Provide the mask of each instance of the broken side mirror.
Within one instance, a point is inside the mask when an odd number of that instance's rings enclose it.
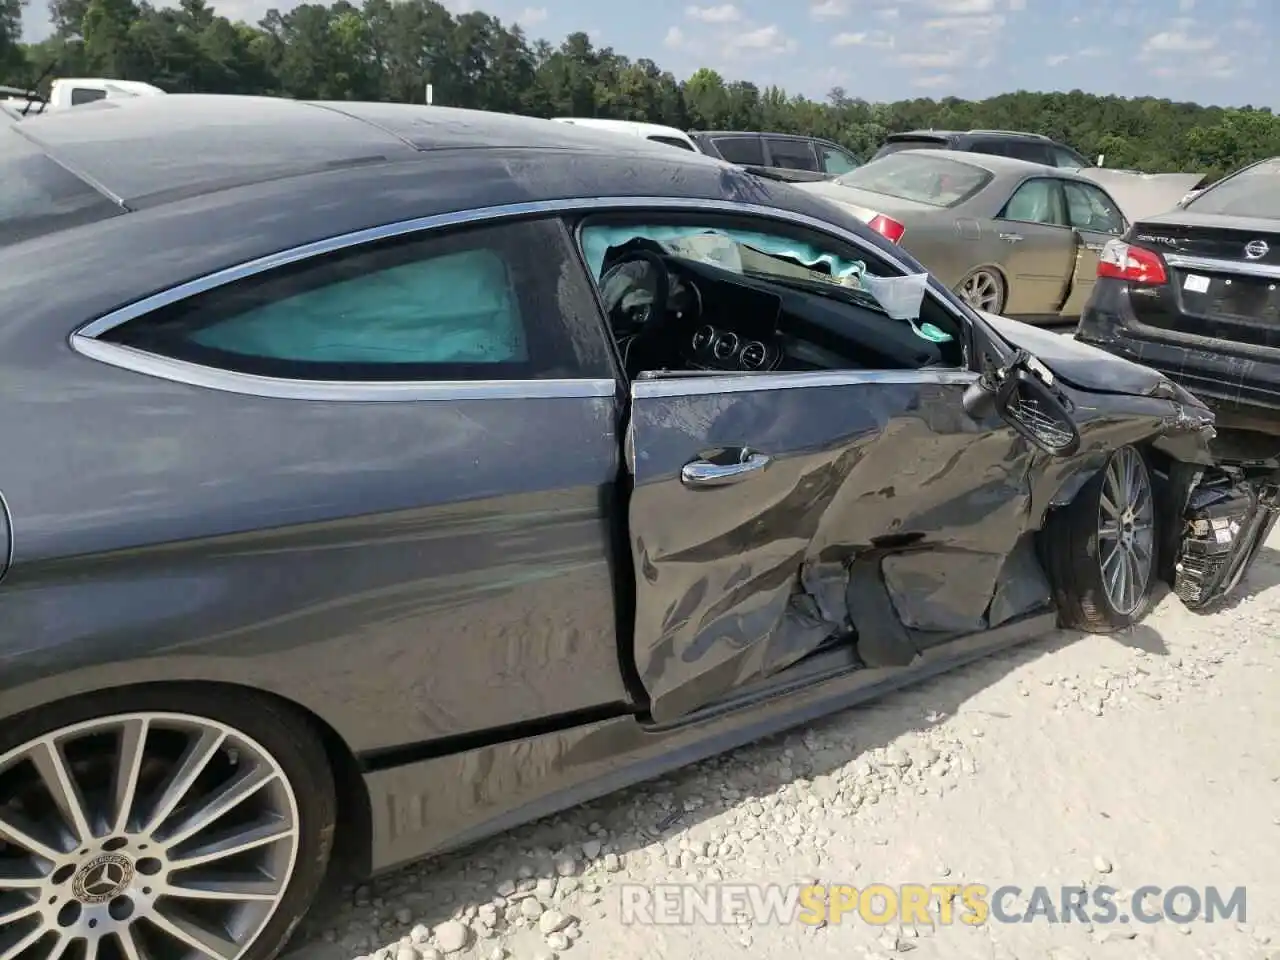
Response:
[[[1073,455],[1079,448],[1081,438],[1078,427],[1070,413],[1067,400],[1057,388],[1055,377],[1039,360],[1024,351],[1020,351],[1005,366],[984,375],[966,390],[963,401],[964,410],[972,416],[980,418],[994,412],[1030,443],[1051,456],[1064,457]]]

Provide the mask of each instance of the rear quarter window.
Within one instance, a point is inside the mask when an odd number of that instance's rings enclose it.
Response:
[[[124,210],[85,182],[52,160],[36,145],[15,131],[20,123],[0,124],[0,247],[121,214]]]
[[[104,332],[98,339],[148,353],[227,372],[306,381],[398,381],[527,380],[582,376],[613,376],[586,276],[574,270],[571,249],[560,225],[552,220],[498,225],[384,241],[307,259],[178,301]]]

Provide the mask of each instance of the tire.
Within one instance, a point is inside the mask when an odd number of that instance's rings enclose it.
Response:
[[[1150,606],[1152,590],[1158,574],[1159,543],[1158,516],[1150,467],[1142,451],[1128,445],[1115,451],[1104,468],[1082,488],[1070,505],[1050,513],[1040,540],[1042,558],[1052,585],[1061,625],[1093,633],[1107,633],[1121,630],[1141,620]],[[1138,494],[1129,531],[1127,555],[1119,536],[1103,536],[1114,529],[1123,536],[1126,532],[1123,520],[1113,526],[1107,505],[1117,505],[1123,517],[1126,504],[1115,504],[1117,483],[1122,483],[1131,476],[1145,488],[1145,500]],[[1135,564],[1125,568],[1131,576],[1129,591],[1116,590],[1116,567],[1128,556]]]
[[[962,279],[953,292],[975,309],[997,314],[1002,314],[1007,301],[1007,287],[1004,279],[997,269],[989,267],[981,267],[973,270]],[[989,303],[986,307],[981,305],[979,301]]]
[[[304,717],[268,698],[248,692],[186,686],[158,686],[104,691],[30,711],[0,723],[0,840],[0,900],[29,897],[34,914],[0,911],[0,954],[29,938],[32,958],[45,956],[66,938],[98,939],[99,953],[127,957],[126,940],[146,943],[134,956],[163,960],[202,955],[180,939],[190,935],[192,912],[183,912],[186,926],[172,924],[175,907],[194,904],[206,935],[220,926],[222,945],[229,960],[269,960],[283,947],[315,897],[328,869],[337,814],[334,780],[323,747]],[[28,831],[24,839],[5,832],[20,811]],[[133,771],[134,790],[116,788],[118,770]],[[222,851],[231,842],[250,845],[232,858]],[[247,886],[244,877],[251,868],[266,878]],[[225,803],[236,787],[244,790],[235,805]],[[6,888],[15,876],[23,876],[21,888]],[[198,872],[188,861],[204,856]],[[181,773],[194,767],[200,771],[189,779]],[[186,791],[168,790],[186,781]]]

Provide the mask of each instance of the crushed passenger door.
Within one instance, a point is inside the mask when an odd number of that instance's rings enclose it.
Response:
[[[636,582],[635,663],[655,721],[666,723],[732,696],[742,685],[776,674],[829,643],[854,642],[869,665],[907,665],[923,647],[986,627],[992,609],[1000,623],[1010,615],[992,600],[1010,554],[1015,552],[1028,520],[1027,447],[994,415],[980,423],[964,412],[960,398],[976,375],[963,371],[825,371],[761,376],[644,375],[633,383],[627,459],[635,481],[628,515]]]

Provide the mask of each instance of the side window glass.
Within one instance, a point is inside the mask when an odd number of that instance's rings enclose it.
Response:
[[[83,88],[73,88],[71,94],[71,105],[80,105],[104,99],[107,97],[107,91]]]
[[[800,139],[770,139],[767,141],[773,167],[817,172],[818,168],[813,145],[811,141]]]
[[[766,164],[762,142],[759,137],[722,137],[713,139],[713,144],[723,159],[731,163],[737,164],[761,166]]]
[[[1013,140],[1007,146],[1007,155],[1016,159],[1039,164],[1052,165],[1051,157],[1045,147],[1038,143]]]
[[[857,161],[850,155],[836,148],[819,145],[821,164],[823,172],[835,176],[850,172],[858,167]]]
[[[1123,216],[1108,196],[1100,190],[1089,185],[1067,180],[1063,185],[1067,203],[1070,225],[1079,230],[1116,235],[1122,234],[1125,230],[1125,222]]]
[[[1001,218],[1021,222],[1060,226],[1067,226],[1061,191],[1054,180],[1046,178],[1036,178],[1025,182],[1014,192],[1001,214]]]
[[[412,381],[612,376],[607,344],[594,312],[592,296],[558,221],[493,225],[457,233],[386,241],[292,264],[178,302],[105,332],[100,339],[167,357],[228,371],[281,378],[332,381]]]
[[[1055,166],[1059,168],[1066,168],[1073,169],[1083,167],[1082,159],[1070,151],[1060,147],[1055,146],[1050,148],[1050,152]]]
[[[695,148],[689,143],[685,141],[671,136],[655,135],[650,135],[646,138],[651,141],[660,143],[688,151],[694,151]]]
[[[1001,156],[1010,156],[1007,142],[1002,141],[992,140],[975,140],[970,146],[969,151],[990,155]]]

